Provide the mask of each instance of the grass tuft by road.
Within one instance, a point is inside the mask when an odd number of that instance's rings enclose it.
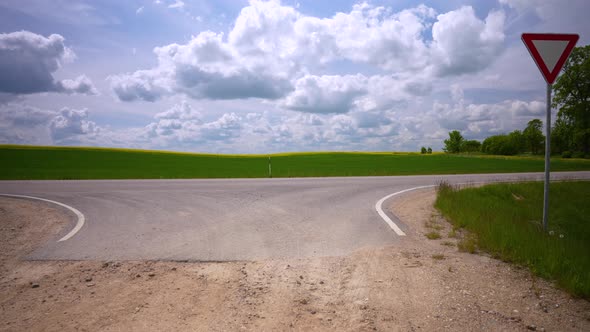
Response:
[[[368,152],[330,152],[286,153],[266,155],[226,155],[185,153],[123,149],[70,147],[44,147],[34,146],[0,145],[0,179],[117,179],[200,178],[254,178],[269,177],[268,158],[271,157],[272,169],[272,177],[374,176],[399,175],[448,174],[528,172],[541,172],[544,168],[543,159],[535,157],[497,157],[441,154],[423,155],[416,153]],[[590,170],[590,159],[552,159],[552,171],[569,171]]]
[[[535,274],[548,279],[554,280],[561,286],[575,295],[590,299],[590,293],[590,188],[590,181],[550,183],[550,194],[549,232],[543,232],[542,224],[543,183],[495,184],[476,188],[458,189],[446,184],[440,184],[435,206],[454,226],[468,230],[470,239],[475,239],[473,245],[497,258],[529,267]]]

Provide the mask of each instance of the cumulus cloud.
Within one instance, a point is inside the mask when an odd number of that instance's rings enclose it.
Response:
[[[122,101],[129,101],[142,100],[152,102],[171,92],[168,87],[170,79],[167,77],[167,73],[156,70],[141,70],[130,74],[109,76],[109,80],[112,88],[117,97]]]
[[[74,53],[64,45],[64,38],[56,33],[46,37],[26,31],[19,32],[5,33],[0,34],[0,81],[0,92],[16,94],[27,94],[43,92],[75,93],[84,94],[96,94],[97,92],[92,83],[86,76],[81,76],[73,80],[56,81],[52,74],[58,70],[63,62],[74,58]]]
[[[163,112],[157,113],[154,117],[155,122],[150,123],[146,128],[149,136],[151,137],[164,136],[173,136],[182,139],[194,136],[193,133],[202,122],[201,119],[201,113],[195,110],[185,100],[180,104],[174,105],[173,107]]]
[[[0,115],[1,123],[14,127],[26,127],[30,128],[48,124],[51,119],[55,116],[55,112],[41,109],[24,104],[16,103],[10,103],[0,107]]]
[[[545,107],[543,102],[539,101],[505,100],[501,102],[485,104],[465,103],[463,91],[459,85],[453,85],[450,89],[453,104],[448,104],[436,102],[433,104],[432,111],[427,113],[428,116],[436,119],[441,128],[447,130],[457,130],[462,131],[463,135],[469,138],[482,139],[500,133],[507,133],[517,129],[522,130],[524,125],[530,120],[534,118],[541,118],[544,113]]]
[[[50,135],[55,142],[59,142],[74,136],[83,135],[96,135],[100,130],[94,122],[88,120],[88,111],[85,109],[79,110],[71,109],[66,107],[61,109],[52,119],[49,124]]]
[[[82,75],[73,80],[69,79],[62,80],[62,81],[56,82],[56,91],[70,94],[73,93],[81,94],[94,95],[98,94],[98,92],[91,81],[86,75]]]
[[[313,75],[314,70],[329,63],[343,60],[371,65],[387,73],[395,74],[396,87],[402,83],[399,94],[423,96],[432,92],[431,80],[435,77],[476,72],[485,68],[499,55],[504,38],[503,30],[504,16],[503,11],[492,11],[484,21],[478,18],[470,6],[436,16],[434,9],[422,5],[395,13],[389,9],[364,3],[355,5],[349,13],[337,13],[332,17],[320,18],[303,14],[293,7],[283,5],[277,0],[266,1],[252,0],[240,12],[227,36],[210,31],[201,32],[185,44],[171,44],[153,49],[158,61],[158,67],[110,77],[111,87],[120,101],[155,101],[165,96],[180,94],[196,99],[235,99],[258,98],[270,100],[280,99],[279,104],[289,109],[307,112],[341,113],[380,81],[385,82],[387,74],[363,79],[365,86],[350,86],[353,75]],[[429,41],[425,38],[432,27],[433,40]],[[311,91],[314,86],[325,91]],[[419,75],[420,80],[410,78]]]
[[[432,29],[433,43],[432,47],[433,57],[437,73],[442,76],[462,74],[481,70],[491,63],[501,52],[504,39],[503,31],[505,16],[502,11],[494,11],[490,12],[484,22],[477,18],[471,6],[465,6],[457,10],[439,15]]]
[[[2,140],[5,143],[47,144],[49,143],[58,144],[70,142],[76,142],[82,139],[86,139],[97,136],[101,130],[93,121],[88,120],[88,111],[85,109],[79,110],[68,108],[63,108],[59,111],[48,110],[35,107],[22,103],[10,103],[0,106],[0,129],[4,134]]]
[[[110,76],[111,85],[118,98],[123,101],[131,101],[135,100],[154,101],[165,95],[176,93],[181,93],[196,99],[227,99],[256,98],[275,99],[281,96],[291,88],[288,79],[289,75],[261,60],[252,59],[248,61],[236,55],[230,47],[222,41],[223,34],[217,34],[208,31],[201,33],[185,45],[173,44],[156,48],[154,51],[158,58],[159,66],[153,69],[137,71],[131,74]]]
[[[334,76],[317,76],[307,75],[298,80],[295,84],[295,90],[287,96],[282,104],[285,107],[292,110],[315,113],[345,113],[349,111],[356,97],[367,93],[367,77],[360,75]]]
[[[238,137],[240,133],[242,118],[233,112],[224,114],[218,119],[214,121],[204,124],[200,129],[203,139],[208,140],[219,140],[226,141],[232,138]]]
[[[234,113],[226,113],[217,119],[209,122],[204,121],[201,113],[193,108],[188,102],[184,101],[175,105],[169,109],[154,116],[154,121],[146,126],[145,129],[147,136],[156,141],[165,142],[172,142],[181,144],[190,143],[202,143],[210,141],[223,141],[228,142],[233,138],[239,136],[242,125],[242,118]]]

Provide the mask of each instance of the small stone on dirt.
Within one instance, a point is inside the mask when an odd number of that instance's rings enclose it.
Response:
[[[85,282],[90,282],[94,279],[91,277],[86,277],[85,280]]]
[[[148,276],[150,277],[154,277],[155,275],[155,273],[151,272],[153,273],[149,273]]]
[[[32,284],[31,282],[31,288],[38,288],[40,287],[39,283],[37,283],[33,282]]]
[[[526,327],[528,330],[535,331],[537,330],[537,327],[535,325],[531,324],[532,325],[527,325]]]

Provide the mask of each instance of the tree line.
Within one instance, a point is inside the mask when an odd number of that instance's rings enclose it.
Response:
[[[551,154],[560,155],[565,158],[590,158],[590,45],[582,47],[576,47],[565,64],[559,77],[553,87],[553,98],[552,107],[559,108],[556,120],[551,131]],[[448,153],[464,153],[477,152],[500,155],[514,155],[528,153],[535,155],[544,154],[545,146],[545,136],[542,131],[543,123],[540,119],[532,119],[522,131],[516,130],[507,134],[495,135],[488,137],[481,142],[474,140],[465,140],[460,132],[456,130],[449,132],[449,138],[444,141],[444,151]]]
[[[513,155],[526,153],[537,154],[541,154],[544,150],[544,144],[545,137],[542,132],[542,120],[535,119],[528,122],[527,126],[523,131],[519,130],[515,130],[508,134],[493,135],[480,142],[476,140],[465,140],[459,131],[456,130],[449,133],[449,138],[444,141],[444,146],[443,151],[450,153],[469,153],[480,152],[488,154],[501,155]]]

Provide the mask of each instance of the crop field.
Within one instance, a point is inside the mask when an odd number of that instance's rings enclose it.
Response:
[[[543,183],[495,184],[476,188],[458,189],[444,184],[439,187],[436,206],[455,227],[465,229],[475,236],[475,243],[481,250],[491,253],[494,257],[526,266],[539,276],[555,281],[573,294],[590,299],[590,231],[590,182],[578,181],[575,182],[553,182],[550,186],[550,205],[548,232],[542,230]]]
[[[143,150],[67,147],[45,147],[2,145],[0,149],[0,179],[122,179],[195,178],[252,178],[269,177],[269,156],[272,164],[272,177],[374,176],[399,175],[450,174],[526,172],[539,172],[544,170],[543,159],[538,157],[517,157],[454,155],[438,153],[423,155],[416,153],[369,152],[328,152],[288,153],[265,155],[226,155],[181,153]],[[569,171],[590,170],[590,160],[557,158],[552,161],[552,171]]]

